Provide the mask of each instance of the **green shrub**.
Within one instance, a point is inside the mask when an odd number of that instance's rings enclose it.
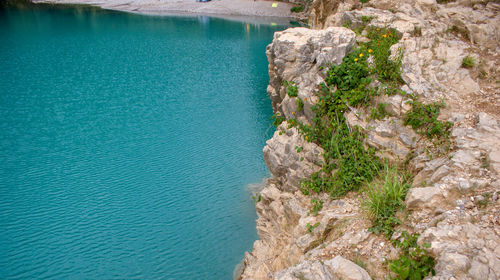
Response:
[[[297,97],[298,95],[298,88],[293,81],[283,81],[283,85],[286,87],[287,93],[289,97]]]
[[[451,31],[454,34],[458,36],[459,35],[464,39],[470,41],[470,38],[468,30],[466,28],[455,26],[457,25],[453,25],[450,30],[449,28],[447,31]]]
[[[313,206],[311,210],[310,209],[310,214],[314,215],[312,216],[317,216],[319,212],[323,207],[323,202],[321,200],[314,198],[310,200]]]
[[[297,112],[299,112],[303,110],[304,104],[302,100],[303,99],[301,99],[297,97],[296,101],[297,107]]]
[[[342,63],[338,65],[330,65],[326,72],[325,84],[320,85],[320,90],[316,93],[320,100],[311,108],[315,114],[312,125],[305,125],[296,120],[289,120],[289,126],[296,126],[307,141],[313,142],[321,146],[324,150],[322,167],[320,171],[312,174],[311,179],[301,181],[301,190],[306,194],[313,192],[329,192],[332,197],[342,196],[350,191],[357,190],[362,185],[373,180],[377,175],[382,165],[373,148],[366,148],[364,144],[365,135],[359,127],[348,127],[344,115],[351,107],[362,106],[368,106],[373,96],[377,95],[377,88],[370,86],[374,76],[385,81],[386,92],[397,92],[392,87],[397,85],[400,80],[401,52],[395,61],[389,59],[391,46],[398,41],[395,30],[384,28],[370,28],[367,33],[371,41],[363,44],[343,58]],[[383,105],[376,107],[375,113],[385,115]],[[374,65],[369,64],[367,58],[373,54],[374,59]],[[288,93],[293,95],[294,89],[288,89]],[[361,19],[368,22],[369,18]]]
[[[385,118],[387,116],[389,116],[389,114],[386,109],[387,104],[383,103],[379,103],[375,108],[371,108],[371,113],[369,119],[373,120],[374,119],[381,120]]]
[[[396,212],[404,208],[404,201],[407,193],[410,187],[409,176],[403,173],[396,168],[386,165],[380,179],[367,186],[364,191],[366,198],[363,204],[364,207],[367,211],[372,223],[371,231],[377,234],[382,232],[388,238],[390,238],[394,231],[394,227],[401,223],[395,216]]]
[[[314,225],[312,225],[309,223],[306,224],[306,227],[309,233],[312,234],[315,228],[319,226],[320,224],[320,222],[315,223]]]
[[[271,120],[273,120],[273,124],[276,128],[277,127],[286,119],[279,114],[280,113],[276,113],[271,116]]]
[[[435,266],[435,260],[422,248],[418,246],[417,242],[419,235],[415,234],[411,235],[404,230],[399,238],[393,242],[396,247],[401,249],[401,253],[399,258],[395,260],[389,261],[389,269],[398,276],[392,279],[409,280],[422,280],[430,274],[435,276],[434,264]],[[423,247],[429,247],[429,244],[424,244]]]
[[[467,56],[463,58],[462,63],[462,67],[467,68],[473,68],[475,65],[475,59],[472,57],[468,55]]]
[[[301,6],[295,6],[290,9],[291,12],[296,13],[302,12],[304,10],[304,6],[300,5]]]
[[[374,16],[362,16],[361,19],[364,24],[370,23],[374,18],[377,18]]]
[[[399,53],[394,60],[390,59],[391,53],[390,47],[394,44],[398,42],[397,34],[395,29],[369,27],[367,36],[371,41],[365,44],[365,48],[372,50],[375,62],[375,67],[374,71],[377,75],[378,79],[382,81],[391,82],[395,84],[402,81],[401,76],[402,50],[398,49]]]
[[[252,195],[251,198],[253,200],[254,204],[256,204],[261,201],[262,197],[261,198],[261,194],[255,194],[257,195]]]
[[[360,0],[361,3],[365,3],[369,2],[369,0]]]
[[[445,121],[447,122],[441,121],[437,119],[440,113],[441,108],[445,107],[444,103],[440,103],[422,104],[416,100],[411,102],[412,108],[408,113],[404,120],[404,125],[409,125],[418,133],[425,136],[429,139],[434,139],[443,137],[448,138],[451,129],[453,125],[451,122]]]

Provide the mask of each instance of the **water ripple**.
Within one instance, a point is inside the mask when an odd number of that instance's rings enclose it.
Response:
[[[18,10],[0,6],[0,115],[0,279],[231,279],[233,269],[255,240],[255,211],[245,186],[267,176],[261,153],[269,128],[270,104],[265,92],[267,82],[265,48],[277,27],[252,25],[249,35],[245,24],[214,19],[204,23],[188,18],[146,17],[98,10],[45,8]]]

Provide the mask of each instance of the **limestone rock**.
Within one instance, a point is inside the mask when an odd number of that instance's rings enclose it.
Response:
[[[336,279],[353,280],[371,280],[371,278],[365,270],[354,263],[340,256],[336,256],[335,258],[324,262],[324,264],[318,261],[309,261],[303,262],[298,265],[276,273],[273,279],[280,280],[294,280],[298,279],[319,280],[332,280]]]
[[[312,113],[309,108],[314,104],[314,90],[323,81],[320,68],[328,63],[340,64],[344,56],[353,47],[355,40],[355,33],[347,28],[337,27],[333,27],[322,30],[315,30],[304,28],[292,28],[279,32],[275,33],[273,41],[267,48],[266,52],[269,62],[269,70],[270,82],[268,88],[268,92],[273,102],[273,108],[277,111],[281,112],[288,119],[291,115],[290,109],[295,102],[294,98],[288,98],[286,88],[283,84],[284,81],[290,81],[295,83],[298,88],[298,95],[303,101],[307,118],[312,119]]]
[[[371,278],[365,270],[354,263],[340,256],[336,256],[336,257],[332,259],[325,262],[325,264],[329,269],[334,276],[338,279],[353,280],[370,280]]]
[[[425,187],[423,188],[411,188],[407,195],[406,202],[408,209],[425,208],[434,208],[439,205],[439,200],[443,198],[442,194],[440,189],[436,187]]]
[[[266,142],[267,145],[263,148],[264,159],[271,173],[277,180],[281,182],[283,187],[290,191],[297,190],[301,179],[310,177],[312,173],[320,169],[321,157],[323,149],[316,144],[305,141],[295,128],[287,129],[287,124],[283,123],[276,131],[271,139]]]

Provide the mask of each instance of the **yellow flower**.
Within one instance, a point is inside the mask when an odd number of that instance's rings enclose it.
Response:
[[[368,52],[371,53],[374,51],[371,49],[369,49]]]
[[[360,52],[359,57],[363,57],[363,53],[361,53]]]
[[[305,140],[308,140],[309,139],[308,136],[305,136]]]
[[[387,34],[382,35],[383,38],[386,38],[387,36]]]
[[[378,31],[380,31],[380,28],[375,29]]]
[[[358,60],[358,58],[355,58],[354,61],[357,62]]]
[[[292,112],[292,115],[295,115],[295,112]]]

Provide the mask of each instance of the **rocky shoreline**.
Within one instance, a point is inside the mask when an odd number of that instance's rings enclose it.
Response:
[[[246,254],[241,279],[385,279],[393,273],[386,263],[398,258],[403,252],[394,245],[402,231],[419,234],[418,245],[430,245],[426,250],[435,261],[435,275],[421,275],[429,279],[500,279],[500,126],[500,85],[497,77],[500,64],[500,4],[493,1],[472,1],[460,0],[448,3],[438,3],[434,0],[404,1],[382,1],[372,0],[365,4],[355,1],[314,0],[308,8],[309,22],[314,29],[295,28],[276,33],[273,42],[267,48],[270,82],[268,89],[275,113],[284,119],[264,149],[265,160],[273,177],[262,191],[256,206],[258,215],[257,228],[260,239],[254,243],[253,250]],[[401,223],[389,239],[370,230],[372,224],[363,205],[366,198],[362,191],[351,192],[342,197],[333,199],[326,193],[303,195],[301,182],[322,168],[323,147],[307,139],[297,126],[297,122],[307,125],[314,124],[313,106],[319,102],[317,92],[320,84],[325,82],[325,69],[331,63],[339,65],[344,56],[358,44],[367,40],[366,28],[394,28],[400,39],[391,49],[393,53],[402,51],[401,72],[402,83],[396,94],[381,94],[372,100],[372,106],[383,103],[388,114],[379,119],[370,119],[370,109],[351,107],[344,115],[349,128],[361,127],[365,134],[365,145],[376,149],[378,156],[397,164],[404,164],[413,175],[413,183],[406,196],[405,210],[398,213]],[[445,102],[438,119],[452,123],[448,145],[445,150],[442,144],[436,146],[403,122],[412,107],[409,95],[423,103]],[[293,81],[297,92],[291,95],[287,85]],[[311,214],[317,200],[323,204]],[[464,62],[471,58],[475,62],[471,67]]]
[[[82,4],[100,7],[100,8],[127,12],[151,15],[207,15],[233,18],[243,16],[250,17],[296,18],[296,14],[290,12],[290,10],[294,5],[290,3],[280,2],[273,8],[273,1],[255,0],[213,0],[209,2],[201,3],[194,0],[131,0],[114,0],[110,1],[104,0],[32,0],[33,3],[66,4]]]

